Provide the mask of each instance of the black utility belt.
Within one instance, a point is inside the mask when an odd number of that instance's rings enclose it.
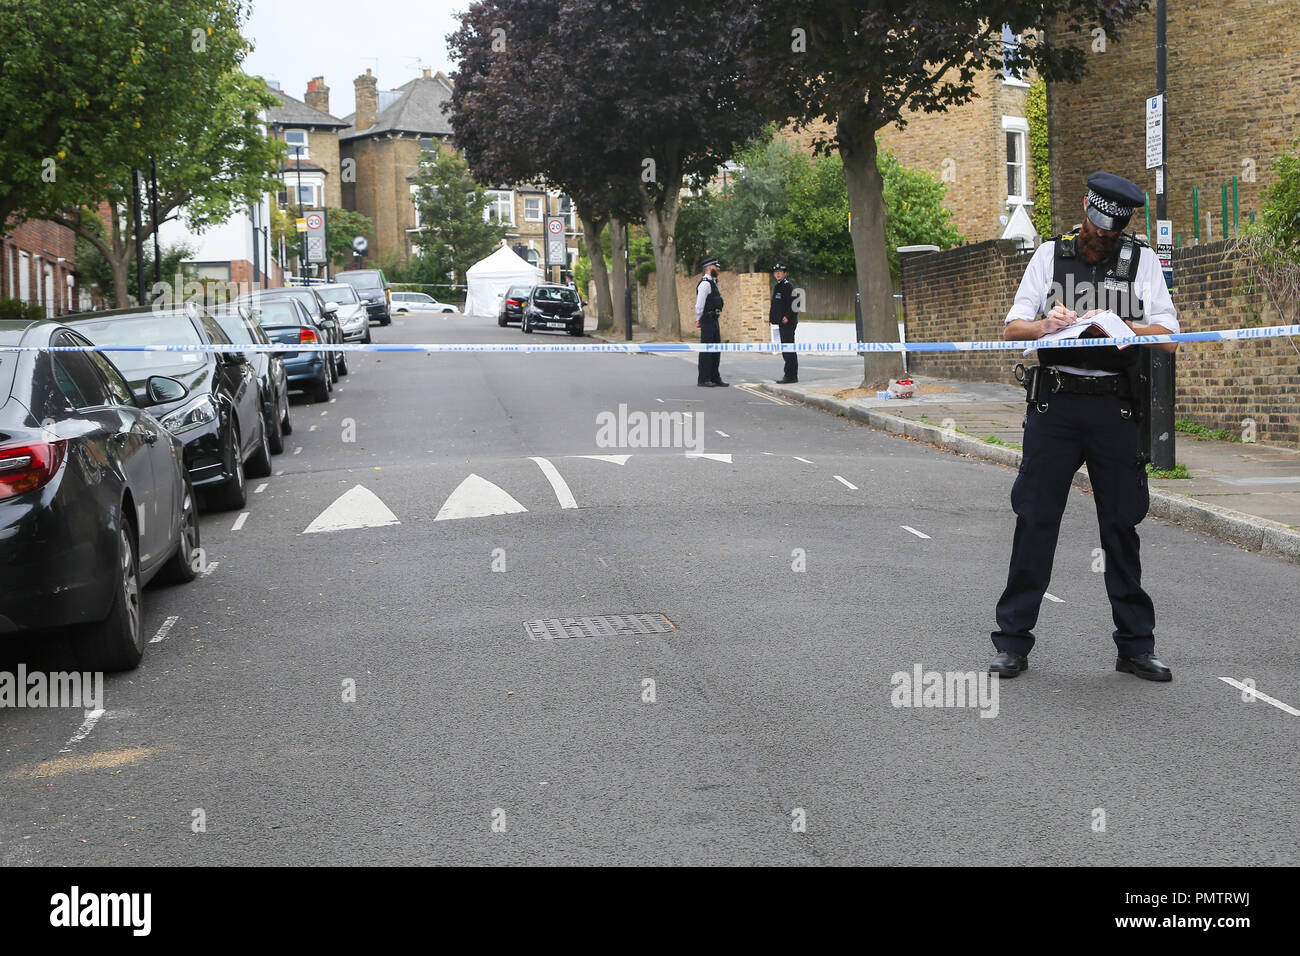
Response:
[[[1122,373],[1097,376],[1085,376],[1064,371],[1054,367],[1037,365],[1028,368],[1018,364],[1015,369],[1016,379],[1026,387],[1027,401],[1034,403],[1046,401],[1050,394],[1063,393],[1090,395],[1115,395],[1122,398],[1133,398],[1133,391],[1128,375]]]

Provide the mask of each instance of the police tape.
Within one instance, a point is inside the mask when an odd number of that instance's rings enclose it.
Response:
[[[797,352],[819,354],[908,353],[1024,350],[1037,347],[1033,342],[996,340],[967,342],[905,342],[701,343],[676,342],[522,343],[353,343],[341,344],[311,343],[51,346],[0,346],[0,352],[66,352],[87,351],[110,352],[230,352],[299,353],[303,352],[450,353],[600,353],[665,354],[710,352],[755,353]],[[1081,338],[1057,341],[1041,347],[1068,348],[1259,340],[1300,336],[1300,324],[1266,327],[1110,338]]]

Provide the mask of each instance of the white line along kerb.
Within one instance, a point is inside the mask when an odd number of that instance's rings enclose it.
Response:
[[[562,509],[576,509],[578,505],[568,485],[555,467],[548,459],[540,457],[529,458],[537,464],[549,482],[557,498]]]

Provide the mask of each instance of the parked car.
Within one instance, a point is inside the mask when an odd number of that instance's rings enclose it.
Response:
[[[392,311],[399,314],[414,313],[454,313],[458,311],[454,306],[437,301],[434,297],[426,293],[418,292],[391,292],[392,300],[391,307]]]
[[[327,304],[334,304],[337,308],[335,317],[338,322],[345,342],[371,343],[370,324],[368,311],[352,286],[346,283],[332,283],[313,287]]]
[[[334,280],[352,285],[367,308],[371,320],[377,320],[382,327],[391,324],[391,311],[392,293],[383,271],[379,269],[344,270],[335,274]]]
[[[283,353],[248,351],[246,355],[256,374],[259,383],[261,407],[272,454],[281,454],[284,449],[283,436],[292,432],[288,395],[289,388]],[[214,311],[213,316],[235,345],[270,345],[270,340],[245,307],[229,306]]]
[[[300,303],[311,317],[325,344],[341,344],[343,340],[342,330],[336,317],[337,308],[326,301],[314,287],[298,286],[256,291],[240,297],[236,304],[252,306],[260,302],[278,299],[291,299]],[[331,380],[337,383],[338,377],[348,375],[346,356],[343,352],[325,352],[329,366]]]
[[[500,311],[498,317],[498,325],[504,327],[513,322],[523,323],[523,311],[532,290],[531,286],[521,285],[508,288],[502,299]]]
[[[71,316],[64,322],[98,346],[166,345],[171,346],[210,345],[225,347],[218,350],[188,351],[109,351],[110,358],[126,379],[137,401],[184,443],[184,460],[192,484],[208,509],[235,510],[247,503],[246,477],[268,477],[272,471],[269,434],[264,422],[259,385],[254,368],[204,306],[188,303],[182,308],[154,311],[128,309]]]
[[[305,350],[279,353],[283,361],[289,390],[304,390],[311,402],[327,402],[333,387],[329,367],[328,353],[313,348],[324,341],[324,334],[303,305],[294,298],[273,298],[261,299],[248,307],[250,317],[273,343],[300,345]]]
[[[141,589],[153,579],[187,582],[197,576],[193,558],[201,543],[194,494],[185,465],[183,445],[140,402],[130,384],[103,352],[0,352],[0,634],[74,627],[79,663],[91,671],[125,670],[137,666],[145,649],[141,625]],[[58,322],[0,321],[0,345],[87,346],[88,340]],[[152,379],[143,390],[147,393],[185,388],[178,380]]]
[[[523,314],[521,326],[523,332],[531,334],[535,329],[562,329],[574,336],[583,336],[585,317],[583,311],[583,303],[577,291],[570,287],[544,284],[533,287],[522,309]]]

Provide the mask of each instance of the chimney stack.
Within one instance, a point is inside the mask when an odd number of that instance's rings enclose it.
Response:
[[[303,101],[310,107],[329,114],[329,88],[325,85],[323,76],[317,76],[309,81]]]
[[[373,76],[371,68],[367,68],[365,75],[357,77],[354,82],[356,105],[353,125],[356,130],[361,131],[368,129],[374,125],[377,119],[377,79]]]
[[[423,79],[431,79],[432,77],[431,72],[431,68],[423,68]]]

